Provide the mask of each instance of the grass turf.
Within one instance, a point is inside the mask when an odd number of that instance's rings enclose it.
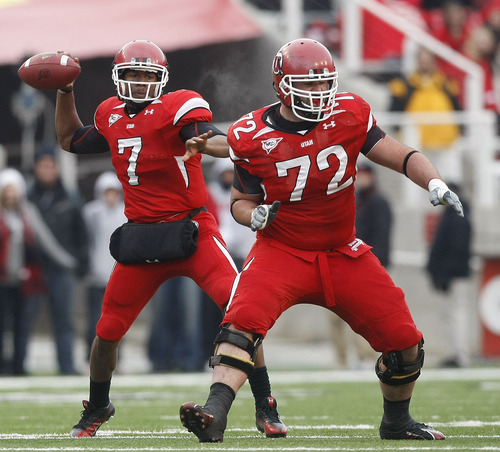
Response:
[[[277,398],[281,415],[290,430],[287,438],[267,439],[255,429],[253,400],[247,384],[241,389],[231,410],[223,444],[202,444],[181,426],[178,415],[179,405],[190,400],[203,404],[207,395],[212,374],[182,374],[114,376],[111,395],[116,408],[116,416],[101,427],[95,438],[73,439],[68,437],[69,429],[78,421],[82,398],[87,398],[88,382],[87,377],[42,377],[0,378],[0,451],[194,451],[212,449],[235,451],[397,451],[420,450],[473,451],[477,450],[500,451],[500,369],[425,370],[416,387],[410,411],[417,421],[430,424],[447,435],[446,441],[381,441],[377,433],[382,413],[382,399],[376,376],[370,371],[350,372],[311,371],[303,372],[272,372],[273,394]]]

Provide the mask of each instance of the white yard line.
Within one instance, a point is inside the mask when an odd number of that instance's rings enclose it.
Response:
[[[377,382],[374,372],[370,370],[364,370],[350,371],[346,370],[316,371],[271,371],[273,384],[348,382]],[[158,374],[132,375],[114,375],[113,380],[113,387],[156,387],[168,385],[184,387],[210,384],[212,376],[211,372],[204,373]],[[5,390],[43,388],[76,388],[83,387],[87,388],[89,379],[85,376],[29,376],[25,377],[0,377],[0,391]],[[500,381],[500,368],[495,367],[481,368],[437,369],[428,369],[424,367],[419,381],[467,381],[471,380],[494,381]]]
[[[343,451],[348,452],[364,452],[388,450],[380,447],[344,447],[340,446],[330,447],[309,447],[305,446],[295,447],[281,447],[278,449],[275,447],[253,447],[249,448],[237,447],[224,447],[220,449],[224,451],[245,452],[257,452],[274,451],[278,450],[282,451],[317,452]],[[140,452],[144,451],[155,452],[166,451],[170,452],[183,451],[205,451],[209,449],[200,446],[196,447],[184,447],[180,448],[172,447],[149,447],[119,448],[115,447],[109,448],[99,446],[98,451],[127,452]],[[451,451],[464,451],[464,448],[459,446],[446,446],[437,448],[431,445],[427,446],[422,446],[395,446],[389,450],[396,451],[429,451],[436,452],[436,450]],[[59,452],[81,451],[92,450],[84,447],[75,445],[74,447],[30,447],[29,451],[44,452],[48,452],[52,451]],[[467,451],[500,451],[500,446],[472,447],[468,446]],[[27,451],[28,449],[24,448],[6,447],[0,447],[0,451],[13,452]]]

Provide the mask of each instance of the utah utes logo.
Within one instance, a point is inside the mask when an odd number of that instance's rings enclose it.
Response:
[[[108,126],[110,127],[117,121],[122,118],[122,116],[118,114],[111,114],[109,118],[108,119]]]
[[[283,54],[280,52],[278,52],[273,61],[273,74],[279,75],[283,74],[282,70],[283,66]]]
[[[276,148],[279,143],[283,138],[272,138],[261,142],[262,144],[262,149],[268,154],[275,148]]]

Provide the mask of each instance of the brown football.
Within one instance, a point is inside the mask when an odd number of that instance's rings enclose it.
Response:
[[[64,87],[75,80],[81,72],[81,67],[75,60],[68,56],[61,53],[53,52],[45,52],[33,56],[29,58],[22,64],[18,70],[19,77],[26,83],[34,88],[41,90],[56,90]]]

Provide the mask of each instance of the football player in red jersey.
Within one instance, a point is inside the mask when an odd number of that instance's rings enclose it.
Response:
[[[445,436],[431,427],[413,420],[409,411],[410,398],[424,360],[423,338],[413,321],[402,290],[395,285],[368,245],[356,237],[354,184],[357,158],[361,152],[372,161],[404,174],[418,185],[429,190],[432,205],[446,204],[463,216],[461,202],[441,179],[438,172],[425,156],[391,138],[378,127],[368,104],[360,97],[351,93],[337,93],[337,73],[330,52],[319,42],[308,39],[298,39],[285,44],[278,52],[273,61],[273,81],[279,102],[247,114],[234,123],[228,131],[228,141],[236,172],[232,192],[231,211],[236,221],[258,231],[256,241],[246,260],[226,311],[221,330],[215,340],[217,346],[210,362],[214,368],[213,381],[207,401],[203,406],[187,401],[180,409],[181,422],[202,441],[222,442],[227,415],[236,393],[246,379],[257,349],[265,335],[282,313],[298,303],[309,303],[324,307],[341,317],[381,355],[375,366],[384,399],[384,413],[380,427],[380,436],[384,439],[442,440]]]
[[[106,288],[102,310],[90,356],[90,400],[85,401],[81,419],[72,429],[71,437],[94,436],[98,428],[114,414],[115,410],[109,396],[111,379],[116,363],[118,345],[138,315],[162,283],[175,276],[191,277],[224,311],[238,270],[228,252],[213,215],[204,208],[207,198],[207,192],[202,172],[201,152],[217,157],[229,157],[229,151],[226,136],[211,123],[212,113],[207,102],[196,92],[181,89],[164,95],[162,91],[168,80],[167,60],[162,50],[151,41],[137,40],[128,43],[119,50],[113,62],[112,77],[117,89],[117,96],[109,98],[99,105],[95,113],[94,125],[83,126],[76,109],[72,83],[58,91],[55,120],[58,138],[62,148],[76,154],[109,152],[117,175],[123,187],[126,218],[133,223],[168,223],[189,216],[198,227],[197,249],[190,257],[164,262],[132,264],[116,264]],[[273,399],[264,358],[262,353],[255,363],[253,375],[249,380],[256,403],[256,421],[258,429],[268,436],[286,436],[287,428],[281,421]]]

